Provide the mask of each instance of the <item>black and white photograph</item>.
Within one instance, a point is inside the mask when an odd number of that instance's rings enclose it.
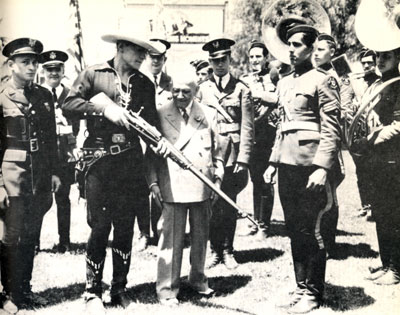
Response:
[[[225,315],[233,314],[400,315],[400,0],[0,0],[0,315],[126,315],[130,314]]]

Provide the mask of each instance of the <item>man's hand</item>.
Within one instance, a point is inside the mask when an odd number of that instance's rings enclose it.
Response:
[[[56,193],[60,188],[61,186],[61,182],[58,176],[54,175],[52,175],[51,182],[52,192]]]
[[[313,172],[309,177],[308,182],[306,188],[307,189],[311,191],[319,192],[323,190],[325,186],[327,178],[327,172],[324,168],[319,168]]]
[[[213,205],[214,207],[214,205],[218,199],[218,197],[219,197],[217,193],[215,193],[212,189],[210,197],[212,207]],[[216,179],[214,183],[216,187],[217,186],[219,189],[221,185],[221,180],[220,178],[216,178]]]
[[[263,178],[266,184],[271,184],[271,185],[275,184],[276,167],[272,165],[269,165],[265,172],[264,171]]]
[[[156,204],[159,208],[160,209],[164,208],[163,207],[162,205],[163,201],[162,195],[159,187],[157,183],[156,183],[152,185],[150,191],[151,189],[151,197],[155,200]]]
[[[129,111],[115,104],[109,104],[109,105],[105,107],[104,114],[105,117],[112,122],[117,125],[120,126],[127,128],[128,130],[130,129],[129,120]]]
[[[9,207],[9,200],[8,195],[4,186],[1,186],[0,189],[0,209],[5,209]]]
[[[234,168],[233,173],[237,173],[247,171],[248,169],[248,168],[247,164],[242,163],[240,162],[236,162]]]
[[[163,157],[163,158],[167,158],[169,155],[171,151],[169,147],[169,145],[167,141],[163,138],[162,140],[158,142],[157,147],[150,145],[150,146],[155,153]]]

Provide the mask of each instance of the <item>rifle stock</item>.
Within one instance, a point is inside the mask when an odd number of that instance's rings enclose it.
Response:
[[[258,226],[258,223],[254,220],[245,212],[227,195],[218,187],[207,177],[196,168],[185,156],[181,151],[176,148],[173,144],[163,137],[161,133],[153,126],[148,123],[136,112],[130,111],[130,126],[136,130],[140,134],[151,142],[151,144],[157,145],[160,141],[164,141],[167,145],[170,150],[169,158],[179,165],[182,169],[188,170],[199,179],[212,190],[220,197],[237,211],[238,216],[241,218],[246,218],[254,224]]]

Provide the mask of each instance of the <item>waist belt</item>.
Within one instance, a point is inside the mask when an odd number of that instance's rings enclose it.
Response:
[[[231,124],[223,123],[219,123],[219,127],[218,127],[220,135],[221,134],[229,133],[234,132],[236,132],[240,130],[240,126],[239,123],[229,123]]]
[[[37,138],[33,138],[29,140],[18,140],[14,138],[7,138],[6,142],[7,144],[7,149],[24,150],[31,153],[39,151],[39,142]]]
[[[287,122],[282,122],[281,127],[281,132],[285,132],[295,130],[307,130],[320,132],[320,124],[314,122],[302,121],[285,121]]]
[[[122,144],[115,144],[108,147],[98,147],[92,148],[86,147],[82,148],[83,153],[83,157],[86,163],[90,166],[101,158],[110,155],[117,155],[133,148],[135,147],[129,142],[126,143]]]

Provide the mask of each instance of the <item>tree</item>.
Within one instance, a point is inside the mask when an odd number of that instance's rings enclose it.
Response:
[[[237,31],[230,35],[235,39],[236,43],[232,54],[234,60],[233,64],[237,72],[241,73],[246,72],[247,62],[247,52],[249,44],[253,39],[262,40],[262,17],[275,0],[235,0],[231,7],[232,22],[240,25]],[[327,13],[330,19],[333,38],[337,39],[338,47],[337,55],[345,53],[351,60],[356,58],[356,52],[362,47],[357,39],[353,29],[355,14],[360,0],[318,0]],[[396,1],[394,0],[384,0],[387,1]]]

